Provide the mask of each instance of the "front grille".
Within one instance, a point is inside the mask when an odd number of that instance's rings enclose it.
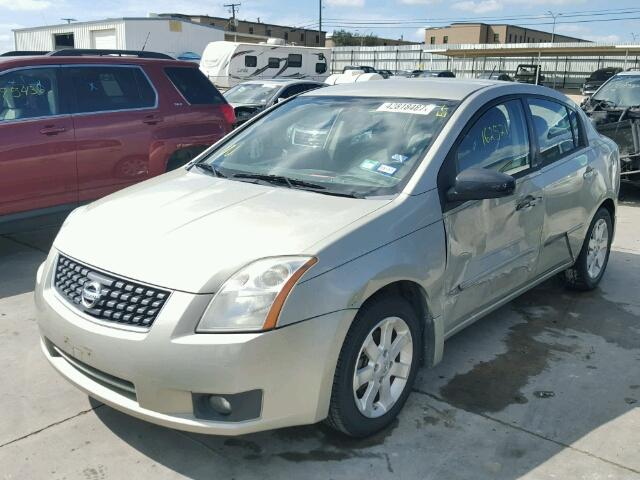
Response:
[[[105,273],[59,254],[54,280],[54,285],[58,293],[77,308],[93,318],[110,323],[147,328],[151,326],[170,295],[168,291],[140,284]],[[87,283],[91,283],[91,291],[87,292],[88,287]]]

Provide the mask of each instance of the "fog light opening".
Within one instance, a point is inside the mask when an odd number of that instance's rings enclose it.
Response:
[[[224,397],[215,395],[211,395],[208,399],[208,402],[211,408],[219,414],[226,416],[230,415],[232,412],[232,407],[230,402]]]

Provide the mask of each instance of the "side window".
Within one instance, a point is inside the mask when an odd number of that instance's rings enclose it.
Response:
[[[279,59],[277,58],[270,57],[268,60],[268,68],[278,68],[280,64]]]
[[[471,167],[493,169],[512,175],[531,167],[531,157],[525,117],[520,100],[512,100],[492,107],[479,118],[465,135],[456,150],[455,157],[457,173]]]
[[[532,114],[534,130],[536,135],[543,164],[547,164],[557,160],[565,156],[579,146],[579,138],[575,136],[573,130],[567,107],[562,104],[551,101],[536,99],[529,99],[528,103]]]
[[[172,83],[190,105],[217,105],[225,102],[224,98],[213,85],[198,68],[188,67],[167,67],[165,72]]]
[[[69,69],[74,92],[76,97],[76,112],[81,113],[123,110],[154,107],[156,101],[156,95],[147,78],[138,67],[124,67],[93,66],[89,67],[77,67]]]
[[[245,59],[245,66],[248,67],[256,67],[257,65],[257,57],[255,56],[250,56],[248,55],[244,57]]]
[[[315,68],[315,72],[319,74],[325,73],[327,69],[327,67],[326,63],[316,63]]]
[[[289,54],[288,57],[288,67],[296,68],[300,68],[302,65],[302,55],[300,54]]]
[[[580,121],[578,117],[578,113],[573,109],[569,109],[569,116],[573,134],[574,136],[574,145],[576,148],[584,146],[584,141],[581,128],[580,127]]]
[[[35,68],[14,71],[0,75],[0,124],[7,121],[52,116],[61,113],[59,101],[58,79],[55,68]]]

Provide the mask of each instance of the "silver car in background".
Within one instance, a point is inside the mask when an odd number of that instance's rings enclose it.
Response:
[[[387,426],[403,407],[420,365],[433,366],[442,360],[445,340],[484,315],[559,272],[571,289],[594,289],[604,274],[614,230],[619,179],[618,149],[612,141],[599,135],[581,110],[561,94],[539,86],[495,81],[427,79],[371,82],[322,88],[281,103],[221,140],[186,167],[129,188],[75,211],[68,217],[37,276],[36,301],[44,354],[57,371],[92,397],[132,415],[162,425],[195,432],[230,435],[322,421],[351,436],[366,436]]]

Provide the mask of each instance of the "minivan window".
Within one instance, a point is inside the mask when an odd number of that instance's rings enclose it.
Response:
[[[575,149],[578,145],[578,139],[574,137],[568,109],[562,104],[551,101],[534,98],[528,100],[532,116],[534,129],[538,141],[538,145],[543,164],[547,164],[563,157]]]
[[[205,158],[204,163],[217,167],[219,172],[230,178],[239,174],[278,175],[320,186],[325,193],[332,192],[367,195],[383,195],[397,193],[404,180],[408,179],[458,103],[446,100],[402,99],[329,96],[300,96],[278,107],[269,114],[255,121]]]
[[[54,68],[34,68],[12,71],[0,75],[0,122],[15,120],[53,116],[60,113],[57,74]]]
[[[186,67],[169,67],[164,70],[173,84],[179,91],[188,103],[192,105],[204,104],[217,105],[225,102],[223,97],[213,85],[198,68]]]
[[[67,70],[70,76],[76,101],[76,113],[82,113],[124,110],[155,107],[156,95],[147,78],[138,67],[126,67],[100,66],[96,65],[88,67],[74,67]]]
[[[455,157],[458,172],[472,167],[492,169],[512,175],[530,168],[531,164],[530,149],[525,118],[521,102],[517,100],[512,100],[491,107],[484,113],[477,120],[464,136],[458,146]]]
[[[296,68],[300,68],[302,65],[302,55],[300,54],[289,54],[288,57],[288,67]]]

